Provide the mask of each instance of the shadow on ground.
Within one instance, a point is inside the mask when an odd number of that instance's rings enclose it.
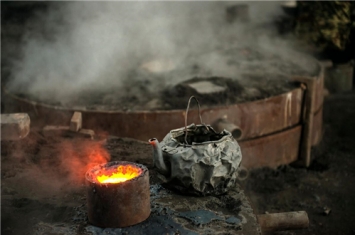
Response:
[[[319,146],[318,146],[311,151],[314,159],[309,169],[295,168],[291,166],[283,166],[276,169],[260,169],[251,171],[248,179],[242,183],[247,195],[250,199],[254,208],[255,212],[259,214],[267,212],[271,213],[303,210],[307,211],[310,221],[310,225],[309,229],[289,232],[283,232],[279,234],[355,234],[355,226],[354,222],[355,214],[355,188],[354,186],[355,168],[355,91],[339,94],[333,94],[325,98],[324,109],[324,132],[323,139]]]

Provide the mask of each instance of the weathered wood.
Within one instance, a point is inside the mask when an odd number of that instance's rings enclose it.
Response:
[[[319,144],[322,139],[323,133],[323,109],[324,97],[328,96],[329,95],[329,91],[325,88],[325,76],[326,70],[332,67],[333,65],[332,61],[328,60],[324,60],[326,61],[320,61],[321,69],[321,71],[319,75],[319,79],[317,79],[316,86],[317,86],[316,90],[315,107],[312,135],[313,135],[312,140],[312,146]]]
[[[309,77],[293,77],[294,80],[301,82],[306,85],[307,88],[305,93],[305,97],[303,109],[303,119],[302,124],[303,122],[302,140],[300,148],[300,155],[298,160],[296,164],[305,167],[309,167],[311,160],[312,133],[314,116],[316,103],[316,97],[317,85],[316,87],[317,78]]]
[[[324,88],[325,72],[328,67],[332,65],[331,61],[323,61],[325,62],[320,62],[321,67],[321,71],[319,74],[317,79],[316,80],[316,88],[315,103],[314,112],[316,113],[321,109],[323,108],[324,96]]]
[[[70,126],[69,128],[70,130],[75,132],[79,131],[82,127],[82,113],[80,112],[74,112],[73,116],[72,117],[70,122]]]
[[[309,226],[309,219],[306,211],[296,211],[296,212],[292,212],[276,213],[257,215],[257,218],[263,233],[266,232],[280,231],[293,230],[308,228]]]
[[[30,118],[28,114],[26,113],[13,113],[11,114],[1,114],[1,140],[19,140],[26,137],[30,131]]]
[[[323,109],[319,109],[314,115],[313,120],[312,137],[312,146],[314,146],[318,145],[321,141],[324,133],[323,128]]]

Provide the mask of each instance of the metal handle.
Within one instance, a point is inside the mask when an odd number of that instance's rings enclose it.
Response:
[[[200,122],[202,125],[206,125],[204,124],[203,124],[200,111],[200,106],[199,102],[197,98],[193,96],[192,95],[189,99],[186,111],[185,120],[185,143],[188,144],[187,139],[187,118],[190,105],[191,100],[194,98],[196,101],[198,105],[198,112],[200,120]],[[207,126],[206,128],[208,129]]]

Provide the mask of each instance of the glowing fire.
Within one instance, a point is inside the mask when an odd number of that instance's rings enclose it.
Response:
[[[142,169],[138,167],[131,165],[121,165],[116,168],[112,170],[108,170],[100,175],[96,177],[98,182],[103,183],[120,183],[134,178],[138,176],[142,173]]]

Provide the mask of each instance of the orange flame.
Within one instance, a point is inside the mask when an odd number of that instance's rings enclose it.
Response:
[[[97,181],[101,183],[121,183],[139,176],[142,172],[142,169],[133,165],[120,165],[115,169],[113,170],[109,170],[96,177]]]

